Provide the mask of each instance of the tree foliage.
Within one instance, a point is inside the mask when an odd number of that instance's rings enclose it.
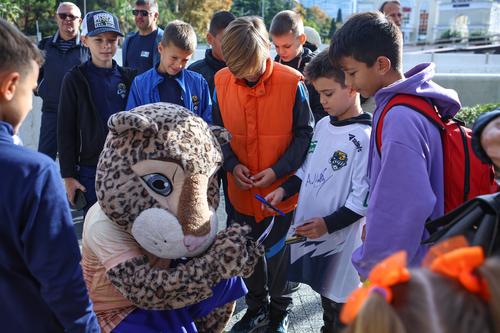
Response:
[[[56,6],[56,0],[46,0],[42,1],[32,0],[0,0],[0,16],[5,19],[17,25],[19,29],[28,34],[34,35],[36,32],[36,22],[38,21],[40,30],[42,31],[53,30],[55,26],[54,17]]]
[[[285,10],[292,9],[294,5],[295,1],[285,0],[234,0],[231,8],[231,12],[237,16],[245,16],[254,15],[262,17],[263,15],[266,27],[270,28],[269,27],[273,17],[280,11]]]
[[[316,6],[313,6],[309,8],[304,8],[301,4],[297,4],[293,10],[297,12],[302,16],[305,26],[309,26],[317,30],[321,37],[323,42],[329,40],[330,26],[331,19],[323,10]]]
[[[330,40],[333,36],[337,29],[337,24],[334,18],[332,18],[330,22],[330,27],[328,35],[328,36]]]
[[[178,10],[179,18],[191,24],[197,33],[198,37],[203,40],[208,30],[209,23],[211,18],[215,12],[223,10],[230,10],[232,4],[232,0],[185,0],[179,3]]]
[[[273,17],[280,11],[288,9],[293,9],[301,13],[305,24],[316,29],[324,40],[329,37],[330,29],[330,18],[318,7],[304,8],[296,0],[158,0],[160,16],[159,25],[163,27],[172,20],[177,18],[192,24],[200,40],[204,41],[210,19],[217,10],[229,10],[237,16],[253,15],[264,16],[264,20],[268,28]],[[39,29],[43,37],[54,33],[57,28],[55,21],[55,13],[60,0],[0,0],[0,17],[14,23],[26,34],[34,35],[36,31],[36,22],[38,21]],[[117,16],[120,22],[121,30],[126,33],[135,30],[134,19],[131,12],[135,0],[72,0],[84,13],[84,6],[87,11],[102,9],[111,12]]]

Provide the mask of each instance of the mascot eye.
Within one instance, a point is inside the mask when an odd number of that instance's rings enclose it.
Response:
[[[153,174],[148,174],[141,177],[152,190],[157,193],[163,196],[167,196],[172,193],[173,188],[171,183],[169,179],[163,175],[158,173],[151,173]]]

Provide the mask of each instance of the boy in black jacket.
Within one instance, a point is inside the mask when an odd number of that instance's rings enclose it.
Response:
[[[117,18],[109,13],[101,10],[88,13],[84,19],[82,31],[83,39],[91,54],[91,59],[83,64],[72,69],[64,78],[58,115],[58,128],[57,132],[61,171],[70,203],[75,204],[75,196],[77,189],[84,193],[86,204],[84,208],[84,214],[96,202],[95,185],[95,175],[97,162],[103,147],[108,130],[107,125],[108,118],[114,113],[125,110],[130,85],[136,72],[131,69],[121,67],[112,59],[117,49],[119,35],[122,36]]]
[[[305,66],[315,55],[311,50],[304,46],[306,39],[303,22],[301,16],[296,12],[289,10],[284,10],[275,15],[271,23],[270,30],[270,34],[277,53],[274,60],[278,62],[291,67],[303,74]],[[316,123],[322,118],[328,115],[324,110],[320,102],[319,94],[309,82],[306,86],[309,94],[309,103]]]
[[[210,22],[209,30],[207,34],[207,41],[211,46],[211,48],[206,50],[204,59],[199,60],[190,65],[188,69],[198,73],[202,75],[208,83],[211,97],[213,96],[214,86],[214,77],[217,72],[226,66],[222,53],[221,46],[221,42],[224,30],[236,17],[231,13],[227,11],[221,11],[214,14]]]

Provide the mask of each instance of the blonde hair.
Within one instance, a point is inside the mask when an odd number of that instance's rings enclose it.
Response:
[[[439,332],[467,333],[471,332],[492,333],[500,333],[500,282],[498,278],[500,274],[500,258],[489,258],[477,271],[487,282],[491,298],[486,302],[479,296],[468,291],[457,281],[432,272],[424,268],[412,270],[410,281],[392,287],[393,297],[392,303],[388,304],[383,296],[373,291],[355,319],[346,329],[343,333],[406,333]]]
[[[239,17],[231,22],[225,30],[222,40],[222,51],[226,64],[231,72],[238,77],[243,77],[249,75],[255,75],[259,72],[270,55],[269,50],[270,45],[268,32],[262,19],[255,16]]]

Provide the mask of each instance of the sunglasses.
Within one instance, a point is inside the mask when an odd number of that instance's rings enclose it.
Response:
[[[132,10],[132,14],[135,16],[140,16],[145,17],[151,15],[149,14],[151,13],[146,10]]]
[[[57,16],[62,20],[66,20],[68,17],[70,21],[74,21],[76,19],[80,17],[76,16],[75,16],[71,14],[61,13],[57,13]]]

